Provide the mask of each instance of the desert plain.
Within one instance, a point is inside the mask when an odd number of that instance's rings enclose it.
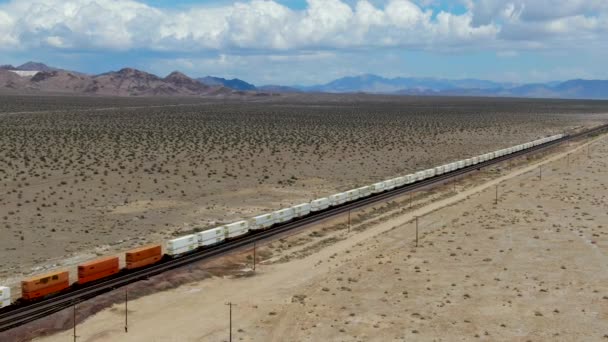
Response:
[[[0,244],[0,284],[16,285],[24,276],[64,267],[72,267],[80,262],[152,242],[160,242],[196,230],[201,230],[406,173],[562,132],[569,132],[604,123],[608,117],[608,103],[599,101],[586,101],[403,97],[356,95],[301,95],[297,94],[256,98],[131,98],[3,95],[0,104]]]
[[[79,341],[228,341],[228,302],[233,303],[233,339],[240,341],[600,341],[608,339],[608,234],[607,226],[608,139],[605,135],[569,145],[563,145],[532,158],[524,158],[490,168],[440,187],[417,193],[413,200],[406,196],[354,213],[350,230],[344,216],[307,231],[260,247],[257,269],[252,271],[251,250],[181,270],[181,277],[206,271],[205,280],[184,282],[181,286],[134,299],[129,304],[129,333],[124,332],[124,304],[119,302],[95,315],[81,318],[78,327]],[[135,293],[169,280],[153,279],[144,284],[133,284],[128,290]],[[72,330],[37,339],[41,341],[64,341],[71,338]],[[70,326],[71,310],[55,315],[57,326]],[[415,242],[415,217],[419,223],[419,242]]]

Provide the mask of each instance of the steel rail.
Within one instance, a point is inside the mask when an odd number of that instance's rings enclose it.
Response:
[[[447,181],[505,161],[528,155],[557,146],[561,143],[597,133],[608,129],[607,124],[526,149],[420,181],[402,186],[389,191],[373,195],[337,206],[261,231],[255,231],[247,235],[176,258],[167,260],[140,270],[120,273],[114,277],[104,279],[85,287],[73,289],[33,303],[5,308],[0,315],[0,332],[37,320],[51,314],[62,310],[78,303],[140,280],[199,261],[227,254],[246,247],[250,247],[253,243],[276,238],[287,233],[292,233],[296,231],[348,212],[354,209],[360,209],[415,191],[441,184]]]

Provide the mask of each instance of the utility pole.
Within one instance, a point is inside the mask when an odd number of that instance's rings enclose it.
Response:
[[[348,214],[348,233],[350,233],[351,227],[351,209],[349,209]]]
[[[418,216],[415,217],[416,225],[416,247],[418,247]]]
[[[539,168],[539,180],[543,181],[542,180],[542,165],[540,165]]]
[[[411,209],[412,208],[413,192],[410,192],[409,208]]]
[[[237,305],[232,303],[233,302],[229,302],[224,305],[230,306],[229,307],[229,342],[232,342],[232,306],[233,306]]]
[[[129,289],[125,288],[125,323],[124,330],[125,328],[125,333],[128,333],[128,290]]]
[[[498,185],[496,185],[495,192],[495,205],[499,204],[498,203]]]
[[[254,241],[253,252],[253,270],[255,273],[256,267],[256,241]]]
[[[74,302],[73,309],[73,338],[74,342],[76,342],[77,338],[76,329],[76,305]]]

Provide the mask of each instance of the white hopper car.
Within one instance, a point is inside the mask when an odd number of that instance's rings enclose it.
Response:
[[[331,206],[336,206],[345,203],[347,199],[347,194],[345,193],[336,193],[338,194],[331,195],[328,197]]]
[[[198,238],[195,234],[185,236],[181,237],[167,241],[166,248],[166,254],[172,256],[176,256],[184,254],[195,250],[199,247],[199,243]]]
[[[11,303],[11,292],[9,287],[0,286],[0,308],[2,308],[10,305]]]
[[[226,238],[228,239],[237,237],[246,234],[249,230],[249,226],[247,221],[237,221],[239,222],[232,223],[225,226],[226,232]]]
[[[226,227],[222,226],[223,227],[218,227],[207,230],[196,234],[198,239],[199,246],[201,247],[213,245],[221,242],[225,240],[226,236]]]
[[[372,184],[372,193],[379,193],[384,191],[385,189],[385,183],[383,182],[380,182]]]
[[[282,223],[290,221],[295,218],[295,210],[292,208],[286,208],[274,212],[273,214],[274,218],[274,224]]]
[[[358,189],[354,189],[345,192],[346,196],[346,201],[349,202],[356,200],[359,198],[360,198],[359,190]]]
[[[294,215],[297,219],[298,218],[308,215],[311,211],[311,204],[309,203],[302,203],[304,204],[297,205],[291,208],[295,209],[294,210]]]
[[[253,218],[249,220],[249,229],[252,230],[260,230],[268,228],[272,226],[275,222],[275,218],[276,212],[274,213],[265,214],[254,217]]]
[[[370,186],[366,186],[356,189],[359,190],[359,198],[366,197],[372,194],[373,190],[374,189]]]
[[[316,211],[320,211],[329,208],[330,204],[329,199],[327,198],[321,198],[319,199],[318,199],[311,201],[311,211],[315,212]]]

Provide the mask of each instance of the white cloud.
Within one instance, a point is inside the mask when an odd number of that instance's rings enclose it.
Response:
[[[176,9],[156,8],[135,0],[14,0],[0,5],[0,51],[35,51],[41,47],[56,51],[74,50],[85,51],[109,51],[152,50],[187,56],[209,52],[214,55],[232,56],[221,65],[238,64],[235,56],[267,55],[270,62],[292,59],[296,61],[332,56],[334,52],[365,51],[388,49],[429,51],[434,52],[482,50],[490,51],[502,57],[516,56],[526,50],[541,49],[570,51],[578,46],[605,48],[608,44],[608,0],[457,0],[468,9],[462,14],[433,10],[429,6],[438,6],[436,0],[309,0],[306,9],[297,11],[271,0],[243,0],[231,3],[221,2],[212,7],[206,6],[181,7]],[[220,63],[221,59],[213,59],[212,64]]]
[[[214,7],[195,7],[180,10],[158,9],[133,0],[15,0],[0,6],[0,33],[5,41],[4,48],[11,48],[17,42],[23,47],[40,47],[85,49],[111,49],[115,50],[142,49],[180,51],[219,50],[225,49],[270,50],[333,48],[356,48],[376,46],[405,47],[425,45],[428,40],[439,41],[456,46],[462,37],[467,42],[474,42],[476,38],[484,39],[496,32],[494,25],[472,27],[470,14],[458,15],[440,12],[438,21],[433,19],[433,13],[408,0],[391,0],[384,6],[375,6],[367,0],[361,0],[352,6],[341,0],[308,0],[308,7],[302,11],[295,11],[271,0],[255,0]]]

